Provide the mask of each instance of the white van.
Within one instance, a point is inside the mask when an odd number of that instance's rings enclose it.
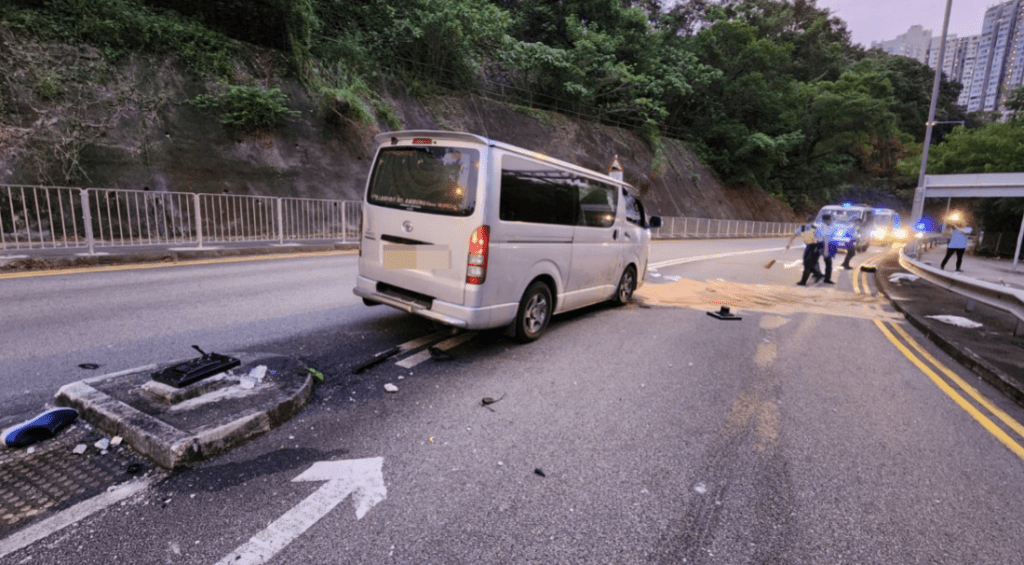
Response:
[[[354,292],[368,305],[384,304],[454,327],[476,329],[507,327],[518,341],[533,341],[542,334],[552,315],[609,300],[625,304],[646,276],[651,228],[662,224],[659,216],[648,218],[633,188],[611,177],[533,152],[468,133],[432,131],[403,131],[380,134],[375,138],[378,148],[364,195],[358,278]]]

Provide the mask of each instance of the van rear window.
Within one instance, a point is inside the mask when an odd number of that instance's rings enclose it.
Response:
[[[367,195],[367,203],[388,207],[408,209],[429,213],[462,216],[472,215],[475,206],[477,178],[479,165],[479,151],[474,149],[431,146],[433,147],[403,147],[385,148],[380,151],[375,162]]]

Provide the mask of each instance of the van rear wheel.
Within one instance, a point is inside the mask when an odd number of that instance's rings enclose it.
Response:
[[[628,266],[621,276],[614,299],[615,305],[624,305],[630,301],[637,285],[637,280],[636,273],[633,266]]]
[[[528,343],[539,338],[547,326],[551,316],[553,305],[550,289],[543,283],[538,281],[533,283],[529,286],[521,299],[515,323],[515,340],[521,343]]]

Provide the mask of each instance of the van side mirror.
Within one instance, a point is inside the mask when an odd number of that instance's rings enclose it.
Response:
[[[648,225],[649,228],[660,228],[662,225],[662,218],[658,215],[653,215],[649,218]]]

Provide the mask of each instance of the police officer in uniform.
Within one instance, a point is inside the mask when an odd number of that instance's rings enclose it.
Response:
[[[800,226],[791,237],[786,247],[787,251],[797,236],[801,236],[804,240],[805,246],[803,257],[803,263],[804,269],[802,279],[796,284],[806,286],[807,280],[813,273],[816,282],[820,281],[823,276],[818,267],[818,258],[821,253],[821,247],[820,242],[816,237],[816,233],[813,223],[814,216],[807,216],[806,223]]]
[[[849,270],[853,268],[850,264],[851,259],[856,255],[856,251],[861,234],[862,228],[862,220],[859,218],[855,220],[853,231],[851,235],[851,242],[849,247],[847,248],[846,257],[842,265],[843,268]]]
[[[823,224],[815,231],[815,236],[820,242],[822,256],[825,264],[824,279],[823,283],[830,284],[836,284],[831,280],[832,268],[832,259],[837,252],[836,244],[833,240],[834,229],[832,226],[832,216],[829,214],[822,214],[822,220]]]

